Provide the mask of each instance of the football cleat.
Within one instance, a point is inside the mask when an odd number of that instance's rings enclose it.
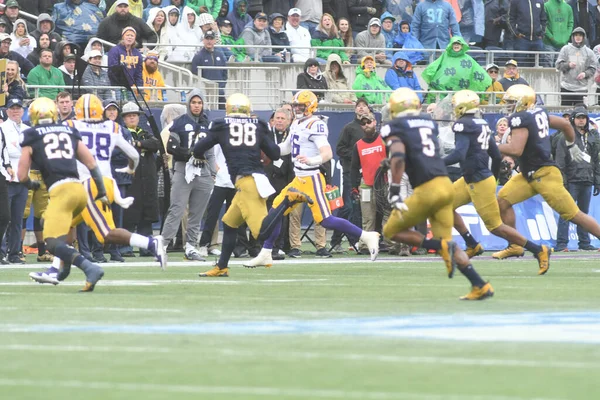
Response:
[[[273,264],[272,253],[272,249],[265,249],[263,248],[258,255],[254,258],[248,261],[243,262],[244,267],[249,268],[254,268],[263,266],[269,269]]]
[[[512,257],[520,257],[524,256],[524,248],[521,246],[515,244],[511,244],[506,248],[498,252],[493,253],[492,256],[495,259],[504,259]]]
[[[542,251],[539,253],[535,255],[535,257],[538,261],[539,265],[538,275],[542,275],[546,274],[549,269],[550,265],[550,256],[552,252],[552,251],[548,246],[544,245],[542,245]]]
[[[484,253],[484,249],[482,245],[479,242],[476,247],[472,248],[471,247],[467,247],[465,251],[469,259],[482,254]]]
[[[305,202],[312,205],[314,202],[310,196],[302,192],[295,188],[292,187],[287,190],[287,195],[286,195],[288,199],[291,203],[301,203]]]
[[[54,267],[49,267],[46,271],[40,272],[33,272],[29,273],[29,277],[34,281],[41,284],[48,283],[56,285],[60,282],[57,277],[58,273],[58,269]]]
[[[369,251],[371,261],[376,261],[379,251],[379,242],[380,234],[377,232],[367,231],[363,231],[363,232],[359,240],[366,245]]]
[[[480,287],[473,286],[471,292],[464,296],[460,296],[460,300],[483,300],[489,297],[493,297],[494,293],[494,289],[488,281],[484,286]]]
[[[443,259],[445,263],[447,271],[448,278],[453,278],[454,273],[457,265],[454,259],[454,255],[456,250],[456,243],[452,241],[445,240],[441,240],[441,249],[437,252]]]
[[[98,281],[100,281],[104,275],[104,271],[99,267],[96,268],[96,269],[89,273],[86,277],[86,281],[83,288],[78,291],[81,292],[93,292]]]
[[[187,250],[184,254],[184,260],[191,261],[202,261],[200,262],[207,261],[202,257],[201,257],[199,252],[195,249],[189,249],[191,250]]]
[[[167,257],[166,248],[164,244],[163,236],[159,235],[152,238],[154,249],[153,253],[159,263],[162,271],[166,270],[167,264]]]
[[[225,268],[221,269],[218,265],[216,265],[210,270],[202,273],[198,273],[199,277],[229,277],[228,272],[229,268]]]

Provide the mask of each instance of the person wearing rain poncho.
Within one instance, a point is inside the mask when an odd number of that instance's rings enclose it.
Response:
[[[401,21],[399,31],[394,39],[393,48],[413,49],[416,51],[402,51],[403,55],[413,64],[423,60],[424,56],[422,52],[416,50],[419,49],[423,49],[424,47],[418,39],[412,34],[410,24],[406,21]]]
[[[389,96],[389,86],[377,74],[375,70],[375,59],[371,56],[366,56],[361,60],[361,64],[356,69],[356,77],[351,89],[356,90],[356,96],[359,98],[363,97],[367,100],[369,104],[384,104],[387,100]],[[362,90],[377,90],[377,92],[362,92]]]
[[[483,92],[491,85],[492,81],[490,77],[482,67],[470,56],[466,54],[470,48],[461,36],[455,36],[450,41],[444,53],[424,70],[421,76],[424,81],[428,84],[429,90],[438,91],[456,91],[464,89],[468,89],[477,92]],[[435,94],[428,94],[426,101],[428,103],[435,101]],[[446,94],[441,94],[439,98],[444,98]]]

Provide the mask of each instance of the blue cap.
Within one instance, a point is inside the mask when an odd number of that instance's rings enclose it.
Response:
[[[15,106],[23,107],[23,100],[19,97],[11,97],[7,100],[6,104],[6,108],[9,108]]]

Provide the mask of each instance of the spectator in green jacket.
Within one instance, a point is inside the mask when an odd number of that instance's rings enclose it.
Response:
[[[230,20],[224,19],[220,25],[221,40],[221,44],[226,45],[244,45],[245,43],[244,39],[240,38],[236,40],[231,36],[232,28],[232,24]],[[230,48],[222,48],[229,62],[240,62],[249,61],[249,57],[247,60],[246,48],[232,47]]]
[[[391,90],[384,80],[378,76],[375,70],[375,58],[369,55],[370,56],[364,56],[356,70],[356,77],[351,89],[356,91],[357,98],[365,98],[369,104],[383,104],[387,102]],[[377,92],[362,92],[362,90],[377,90]]]
[[[58,86],[64,86],[65,84],[62,72],[57,68],[53,66],[53,52],[49,49],[43,49],[40,54],[40,64],[30,71],[27,77],[27,83],[31,85]],[[49,88],[47,89],[39,89],[38,96],[35,96],[34,90],[31,90],[30,96],[35,97],[46,97],[54,100],[59,92],[65,90],[61,88]]]
[[[573,8],[563,0],[547,0],[544,6],[547,17],[547,22],[544,40],[543,39],[545,51],[552,52],[557,52],[569,42],[574,25]],[[556,56],[548,54],[544,56],[544,66],[554,67]]]
[[[187,0],[186,5],[191,8],[195,11],[197,15],[204,13],[210,13],[216,21],[217,18],[221,8],[222,0]]]
[[[343,49],[344,45],[343,41],[338,36],[338,31],[333,18],[330,14],[324,13],[322,16],[319,24],[313,32],[311,36],[311,47],[340,47],[340,50],[321,49],[317,49],[317,59],[321,64],[325,64],[330,54],[339,54],[343,64],[350,64],[349,58]]]

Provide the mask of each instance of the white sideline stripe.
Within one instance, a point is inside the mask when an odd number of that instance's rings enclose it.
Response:
[[[114,287],[123,286],[148,286],[188,284],[221,284],[230,285],[266,283],[292,283],[299,282],[303,283],[318,282],[324,282],[328,280],[323,278],[313,279],[261,279],[253,281],[242,281],[227,279],[199,279],[167,280],[102,280],[97,286],[110,286]],[[24,280],[15,282],[0,282],[0,286],[39,286],[39,283]],[[59,283],[60,286],[80,286],[84,283],[76,281],[68,281]],[[51,287],[51,284],[46,284],[43,286]]]
[[[258,357],[270,360],[275,359],[289,361],[301,359],[308,360],[319,359],[362,362],[371,361],[391,363],[420,364],[474,366],[514,367],[531,368],[542,368],[547,367],[565,369],[582,369],[597,368],[599,364],[593,363],[566,361],[540,361],[509,359],[489,359],[454,357],[402,356],[351,353],[341,354],[327,354],[312,352],[282,352],[278,351],[271,353],[247,351],[211,349],[220,356],[228,356],[234,358],[247,358],[254,359]],[[124,353],[163,353],[168,354],[186,352],[188,350],[180,348],[129,346],[94,346],[58,345],[10,344],[12,345],[0,345],[0,351],[65,352]]]
[[[445,393],[441,394],[433,393],[429,394],[405,392],[368,392],[322,389],[307,389],[264,387],[230,386],[173,385],[163,384],[120,383],[96,381],[62,380],[0,379],[0,386],[25,387],[37,388],[41,387],[50,388],[61,388],[130,391],[137,391],[171,393],[204,394],[236,396],[262,396],[300,398],[325,398],[381,400],[393,399],[438,400],[563,400],[558,398],[537,397],[533,398],[527,398],[511,396],[452,394]]]

